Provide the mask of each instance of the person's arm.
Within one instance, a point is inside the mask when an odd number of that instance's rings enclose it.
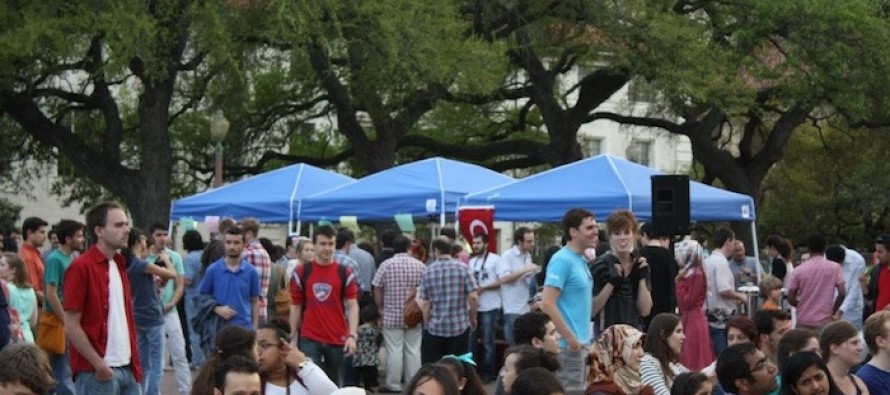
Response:
[[[648,284],[647,275],[641,275],[638,284],[638,288],[636,306],[641,317],[645,317],[650,315],[653,304],[652,296]],[[641,267],[645,268],[648,264],[644,261],[640,265],[647,265]],[[645,273],[649,271],[644,271]]]
[[[478,316],[479,296],[478,292],[474,291],[468,294],[468,301],[471,326],[472,331],[476,329],[478,324]]]
[[[302,304],[295,304],[291,303],[290,310],[289,319],[291,326],[291,341],[295,344],[298,342],[299,326],[301,322],[302,308]]]
[[[561,289],[554,287],[545,285],[543,289],[543,293],[541,305],[542,311],[550,317],[561,337],[565,339],[568,344],[569,351],[575,352],[580,351],[582,345],[568,326],[557,306],[557,301],[561,294]]]
[[[735,299],[746,304],[747,300],[746,295],[735,291],[735,284],[733,275],[727,263],[725,266],[721,265],[715,269],[715,278],[716,276],[718,294],[724,298]]]
[[[375,304],[378,306],[378,309],[382,317],[382,313],[384,309],[383,300],[383,288],[381,287],[374,287],[373,290]]]
[[[58,296],[57,289],[57,285],[53,283],[46,283],[46,299],[49,304],[51,308],[53,313],[57,315],[64,325],[65,323],[65,317],[64,310],[62,306],[61,301]]]
[[[355,354],[357,343],[357,338],[359,315],[358,299],[346,299],[347,317],[348,328],[349,332],[349,336],[346,341],[344,348],[346,352],[346,356],[350,356]]]
[[[259,318],[259,298],[256,296],[254,296],[249,299],[251,299],[252,313],[252,321],[254,328],[256,328],[260,325]]]
[[[423,320],[424,326],[428,326],[430,319],[431,305],[429,300],[424,299],[418,295],[415,300],[420,308],[422,313]]]
[[[36,331],[38,320],[38,314],[39,308],[35,301],[35,307],[32,311],[32,313],[30,317],[28,317],[28,322],[32,333],[36,333]],[[35,293],[35,298],[36,300],[36,291]]]
[[[517,270],[505,275],[499,279],[499,285],[508,284],[515,282],[527,275],[528,275],[537,271],[538,267],[535,263],[530,263],[525,266]]]
[[[842,305],[846,295],[846,288],[843,281],[836,284],[837,294],[833,308],[832,312],[836,313],[838,312],[841,305]]]
[[[655,395],[670,395],[670,390],[666,384],[665,378],[659,363],[654,357],[647,355],[641,360],[640,367],[640,378],[642,383],[651,387]]]
[[[65,311],[65,331],[68,339],[81,356],[84,358],[94,367],[97,380],[103,382],[111,380],[113,373],[102,357],[98,353],[91,345],[88,338],[81,325],[82,312]]]
[[[788,289],[788,293],[787,298],[788,303],[795,307],[797,307],[799,301],[797,297],[797,289],[795,288],[793,289]]]
[[[145,273],[158,276],[165,280],[170,279],[176,278],[177,274],[173,269],[160,266],[153,264],[146,265]]]
[[[595,316],[601,312],[608,300],[611,296],[615,288],[611,283],[606,283],[600,288],[600,292],[598,292],[594,298],[593,303],[593,310],[592,315]]]

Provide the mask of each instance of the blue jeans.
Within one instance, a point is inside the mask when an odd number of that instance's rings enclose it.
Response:
[[[509,346],[515,345],[514,331],[514,327],[515,321],[521,314],[505,314],[503,315],[504,319],[503,328],[504,334],[504,338]]]
[[[299,339],[299,349],[316,364],[321,367],[332,381],[339,386],[342,386],[341,379],[341,372],[343,365],[344,355],[343,346],[326,344],[303,338]]]
[[[141,363],[144,375],[142,385],[142,392],[146,395],[158,395],[163,377],[165,329],[165,325],[161,325],[150,327],[137,327],[136,334]]]
[[[136,381],[132,371],[130,367],[119,367],[117,368],[112,368],[113,375],[111,380],[105,382],[101,382],[96,379],[94,372],[83,372],[76,375],[75,382],[76,390],[78,394],[102,395],[141,395],[141,387]]]
[[[714,346],[715,355],[720,355],[727,347],[727,342],[726,329],[716,328],[709,325],[709,331],[712,342]]]
[[[197,302],[199,295],[186,295],[186,307],[187,325],[189,333],[189,342],[192,353],[191,365],[194,367],[199,367],[203,364],[205,357],[201,345],[201,335],[194,329],[192,322],[194,316],[197,311]]]
[[[53,376],[56,382],[55,393],[58,395],[74,395],[74,384],[72,378],[72,373],[69,361],[69,354],[67,346],[66,346],[64,354],[56,354],[48,353],[53,373]]]
[[[477,313],[478,321],[478,326],[471,336],[475,358],[484,355],[480,368],[480,372],[482,373],[483,379],[492,379],[498,375],[495,369],[495,360],[496,356],[495,341],[495,337],[497,321],[499,310],[492,310]],[[482,352],[480,352],[480,339],[481,343]]]

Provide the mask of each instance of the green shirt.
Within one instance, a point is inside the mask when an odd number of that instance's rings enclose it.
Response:
[[[61,304],[63,300],[63,294],[62,283],[65,272],[73,261],[73,252],[66,255],[60,248],[54,250],[47,258],[45,263],[44,280],[44,284],[47,285],[54,284],[57,288],[57,294]],[[44,305],[44,311],[52,311],[51,304],[47,302]]]
[[[172,249],[164,248],[174,266],[174,270],[178,276],[184,276],[184,265],[180,254]],[[175,290],[175,278],[166,284],[162,290],[161,297],[164,305],[169,304],[172,300]],[[150,254],[149,255],[146,260],[152,265],[156,260],[158,255]],[[175,307],[171,312],[177,313]]]

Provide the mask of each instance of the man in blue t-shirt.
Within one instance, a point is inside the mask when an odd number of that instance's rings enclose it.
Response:
[[[865,321],[863,333],[866,342],[873,356],[871,360],[860,368],[856,374],[867,386],[871,394],[881,394],[886,393],[886,389],[890,387],[890,323],[890,311],[886,310],[876,312]]]
[[[595,247],[598,242],[598,229],[593,212],[584,209],[574,208],[567,211],[562,220],[562,225],[567,242],[565,246],[554,255],[548,264],[544,283],[542,309],[552,320],[561,336],[560,345],[560,357],[561,367],[557,374],[568,393],[585,389],[586,375],[585,361],[592,336],[590,328],[592,310],[593,280],[583,254],[586,249]]]

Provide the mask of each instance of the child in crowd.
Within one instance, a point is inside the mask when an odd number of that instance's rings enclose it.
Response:
[[[760,281],[759,286],[761,295],[765,300],[761,308],[763,310],[780,310],[780,299],[782,292],[783,282],[778,278],[770,275],[766,276]]]
[[[380,327],[380,315],[375,304],[370,304],[361,309],[360,314],[360,318],[361,324],[358,329],[357,347],[354,362],[354,366],[361,385],[368,390],[376,389],[378,386],[379,347]]]
[[[698,372],[687,372],[681,374],[676,377],[671,388],[671,395],[711,395],[714,387],[712,383],[705,374]]]

